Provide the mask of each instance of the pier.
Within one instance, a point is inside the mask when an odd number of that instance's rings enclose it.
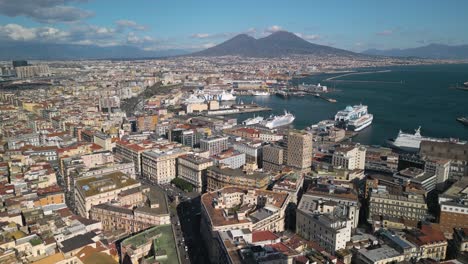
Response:
[[[332,103],[336,103],[337,101],[336,99],[324,97],[324,96],[319,94],[315,96],[319,98],[320,98],[328,102]]]
[[[322,82],[344,83],[377,83],[396,84],[404,84],[404,80],[398,81],[381,81],[375,80],[377,81],[367,80],[337,80],[335,79],[347,76],[356,75],[366,74],[379,73],[392,72],[389,70],[383,70],[381,71],[361,72],[352,72],[332,77],[322,80]]]
[[[210,116],[214,116],[219,115],[219,116],[230,115],[247,113],[262,112],[272,111],[272,108],[266,107],[258,106],[256,107],[237,108],[233,108],[214,110],[210,110],[205,112],[206,115]]]

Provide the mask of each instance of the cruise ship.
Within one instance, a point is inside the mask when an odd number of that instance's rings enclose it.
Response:
[[[276,128],[278,127],[285,126],[290,124],[295,120],[295,116],[292,114],[286,111],[285,110],[284,115],[275,116],[271,116],[263,121],[261,124],[262,125],[270,129]]]
[[[368,107],[365,105],[360,104],[360,105],[351,106],[347,106],[344,110],[338,111],[335,117],[335,121],[337,126],[342,127],[348,130],[356,131],[360,131],[372,124],[373,119],[373,115],[368,113]]]
[[[386,142],[392,147],[409,152],[415,152],[419,151],[421,141],[444,142],[456,142],[462,144],[467,143],[463,141],[459,141],[451,139],[444,139],[428,137],[421,136],[421,127],[417,128],[414,134],[405,133],[400,130],[396,138],[394,139],[390,139]]]
[[[264,119],[262,116],[258,116],[256,117],[250,118],[243,121],[242,124],[245,125],[252,125],[261,123]]]
[[[200,90],[198,93],[199,97],[202,97],[204,100],[209,101],[217,100],[218,101],[235,101],[237,97],[233,94],[233,90],[229,91],[223,90],[222,91],[216,90]]]
[[[193,94],[188,98],[184,100],[185,105],[186,104],[193,104],[204,103],[205,101],[205,99],[203,98],[201,98]]]

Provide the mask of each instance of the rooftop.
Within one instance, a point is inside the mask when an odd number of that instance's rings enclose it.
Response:
[[[226,187],[216,191],[203,194],[201,198],[201,202],[210,218],[211,222],[213,226],[219,226],[234,225],[244,223],[255,222],[276,213],[277,210],[282,207],[287,200],[289,194],[285,193],[263,190],[247,190],[235,187]],[[215,208],[215,204],[214,202],[224,194],[237,193],[242,193],[245,195],[249,193],[254,192],[254,195],[267,197],[267,204],[263,207],[249,213],[245,219],[239,220],[237,216],[229,217],[225,217],[225,212],[223,208]],[[249,204],[242,204],[243,208]],[[248,205],[252,207],[255,205]],[[250,208],[245,208],[250,210]]]
[[[173,234],[171,225],[163,225],[154,227],[148,229],[122,241],[121,246],[124,247],[130,247],[135,249],[151,241],[153,244],[155,251],[165,251],[167,255],[167,259],[158,260],[161,263],[166,264],[178,263],[178,258],[176,249],[175,240]]]
[[[261,180],[267,178],[269,178],[269,175],[264,173],[260,173],[258,172],[250,174],[245,173],[242,169],[233,169],[228,167],[224,167],[222,168],[218,166],[213,166],[208,168],[209,171],[212,171],[216,173],[226,175],[232,177],[240,177],[251,178],[257,180]]]
[[[369,250],[367,249],[361,249],[357,252],[360,252],[358,253],[364,256],[372,262],[375,263],[381,260],[385,260],[386,259],[395,257],[400,255],[400,253],[394,249],[386,245],[384,245],[379,248]]]
[[[96,176],[77,180],[76,184],[76,188],[82,190],[83,194],[88,197],[101,193],[115,190],[130,186],[132,185],[139,184],[139,182],[129,177],[125,174],[119,171],[100,176]]]

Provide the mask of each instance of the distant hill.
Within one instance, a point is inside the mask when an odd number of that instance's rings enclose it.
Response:
[[[415,57],[435,59],[468,59],[468,45],[452,46],[440,44],[431,44],[426,46],[414,48],[404,49],[396,49],[384,50],[370,49],[362,52],[363,54],[384,56],[405,57]]]
[[[257,57],[279,57],[293,55],[329,55],[352,56],[363,56],[363,55],[344,50],[322,45],[314,44],[307,41],[290,32],[283,31],[279,31],[263,38],[257,39],[245,34],[238,35],[218,45],[201,51],[190,54],[190,56],[234,56]]]
[[[0,43],[0,60],[13,60],[17,59],[36,60],[64,60],[87,59],[131,59],[163,57],[181,55],[189,53],[190,51],[181,50],[173,49],[175,50],[146,51],[134,46],[115,46],[103,47],[92,45],[57,44],[35,43],[13,42]]]

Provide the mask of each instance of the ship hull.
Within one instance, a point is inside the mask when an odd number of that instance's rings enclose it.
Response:
[[[410,147],[406,146],[401,146],[395,145],[394,139],[388,139],[386,142],[388,146],[394,149],[399,150],[406,152],[415,153],[419,151],[419,148]]]
[[[282,127],[287,126],[293,123],[293,121],[290,121],[292,122],[288,122],[279,124],[265,124],[264,126],[270,129],[272,129]]]
[[[371,119],[367,121],[363,124],[357,127],[352,125],[348,126],[348,130],[352,130],[353,131],[358,132],[363,130],[372,124],[372,119]]]

